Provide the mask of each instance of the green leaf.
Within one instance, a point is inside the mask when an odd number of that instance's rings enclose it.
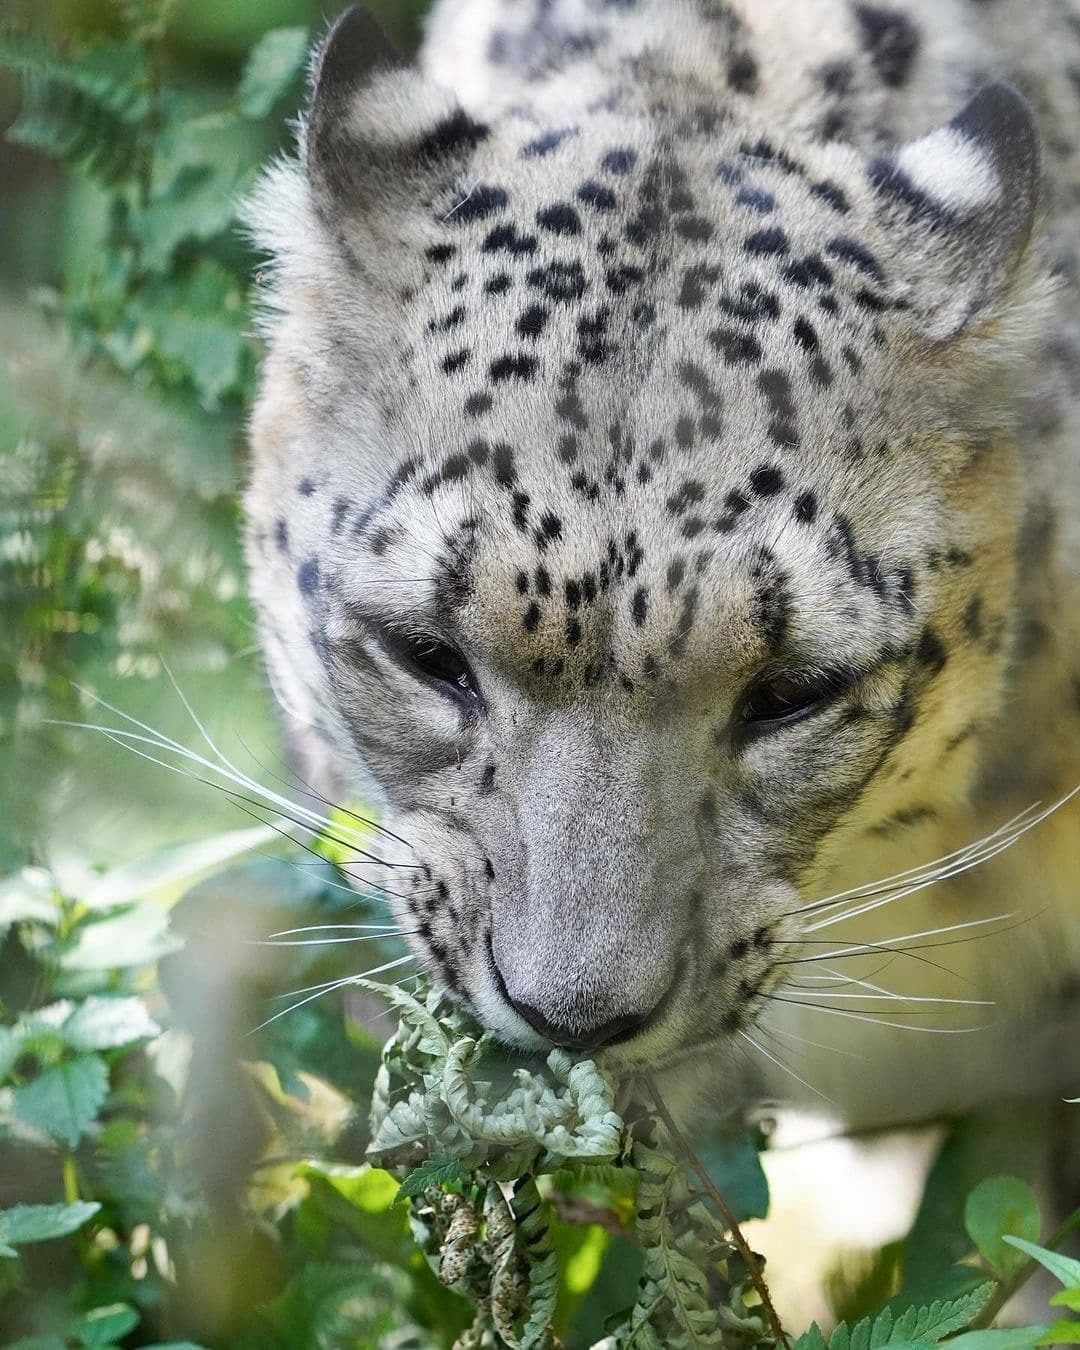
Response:
[[[395,1194],[395,1200],[421,1195],[430,1186],[443,1186],[454,1183],[466,1184],[471,1174],[461,1161],[455,1158],[442,1156],[429,1159],[408,1174]]]
[[[105,918],[86,922],[77,929],[73,944],[60,958],[60,966],[66,971],[79,971],[119,969],[151,964],[182,947],[181,939],[169,932],[167,914],[152,904],[142,904]]]
[[[1050,1326],[1037,1343],[1039,1345],[1074,1344],[1080,1344],[1080,1321],[1073,1319],[1062,1319]]]
[[[768,1182],[760,1161],[759,1153],[750,1135],[743,1134],[733,1137],[710,1140],[698,1149],[699,1157],[712,1180],[739,1222],[754,1218],[766,1218],[770,1199]]]
[[[242,113],[249,118],[265,117],[299,77],[305,66],[308,48],[309,34],[305,27],[271,29],[260,39],[250,53],[242,77],[238,93],[239,106]]]
[[[68,1328],[68,1335],[76,1338],[82,1346],[90,1348],[110,1346],[127,1335],[139,1324],[140,1316],[134,1307],[124,1302],[95,1308]]]
[[[203,258],[182,278],[157,279],[131,298],[126,318],[149,333],[156,358],[194,386],[205,408],[215,408],[223,397],[239,392],[248,342],[249,320],[244,295],[233,274],[216,262]]]
[[[1073,1287],[1060,1290],[1049,1299],[1050,1306],[1059,1306],[1068,1308],[1073,1311],[1080,1312],[1080,1288]]]
[[[100,1204],[95,1202],[77,1202],[69,1204],[35,1205],[18,1205],[0,1212],[0,1232],[8,1245],[15,1246],[66,1236],[74,1232],[100,1210]]]
[[[13,1090],[13,1105],[16,1116],[28,1124],[38,1127],[60,1141],[74,1147],[97,1114],[108,1093],[109,1077],[105,1062],[97,1055],[85,1055],[45,1071],[29,1083]]]
[[[271,827],[260,826],[217,834],[190,842],[169,846],[108,871],[80,891],[75,897],[94,910],[120,907],[166,893],[170,900],[177,888],[186,883],[193,884],[197,879],[239,856],[275,841],[276,833]]]
[[[1010,1233],[1004,1236],[1003,1241],[1041,1264],[1057,1278],[1067,1290],[1080,1288],[1080,1260],[1068,1257]]]
[[[938,1301],[921,1308],[909,1308],[897,1318],[892,1334],[900,1338],[928,1340],[936,1342],[968,1325],[980,1312],[995,1289],[995,1282],[986,1281],[970,1292],[954,1300]]]
[[[1014,1328],[977,1330],[965,1333],[947,1343],[949,1350],[1031,1350],[1040,1343],[1040,1338],[1049,1329],[1044,1325]]]
[[[1023,1262],[1012,1246],[1005,1241],[1005,1234],[1015,1234],[1031,1242],[1037,1239],[1041,1231],[1041,1215],[1036,1197],[1028,1185],[1016,1177],[1000,1176],[984,1179],[969,1195],[965,1205],[964,1220],[966,1230],[981,1254],[991,1267],[1007,1277],[1014,1273]]]
[[[92,996],[82,1001],[60,1027],[60,1034],[67,1045],[77,1051],[105,1050],[128,1045],[136,1041],[151,1038],[159,1034],[161,1029],[149,1015],[142,1000],[136,997],[123,998]]]
[[[794,1342],[793,1350],[826,1350],[826,1343],[824,1335],[816,1321]]]

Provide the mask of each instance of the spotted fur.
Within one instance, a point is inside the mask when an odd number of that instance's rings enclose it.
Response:
[[[850,1029],[871,1046],[870,1068],[797,1054],[801,1076],[860,1119],[972,1096],[978,1056],[932,1046],[944,1069],[917,1105],[895,1085],[922,1072],[927,1040],[813,1015],[791,991],[789,957],[813,954],[806,904],[963,846],[1032,801],[1060,796],[1080,779],[1080,469],[1077,448],[1077,204],[1080,199],[1080,28],[1065,0],[912,0],[889,6],[822,0],[441,0],[417,68],[404,64],[362,12],[348,11],[320,49],[299,157],[269,172],[251,209],[255,233],[268,251],[266,368],[254,421],[249,553],[271,677],[319,782],[378,801],[402,841],[387,881],[415,949],[439,978],[511,1044],[598,1044],[616,1067],[675,1060],[697,1043],[713,1046],[718,1081],[755,1025],[840,1044]],[[904,990],[985,991],[1009,1006],[987,1053],[1022,1035],[1032,1082],[1076,1020],[1052,995],[1080,965],[1075,804],[986,868],[835,931],[864,944],[1007,911],[1039,912],[1019,934],[958,946],[947,961],[969,984],[908,958]],[[763,678],[815,679],[823,698],[810,715],[764,727],[745,718]],[[429,636],[464,654],[475,685],[466,699],[419,676],[406,653]]]

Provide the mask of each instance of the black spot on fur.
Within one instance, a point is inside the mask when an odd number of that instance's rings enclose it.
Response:
[[[761,359],[762,351],[761,344],[753,334],[738,329],[715,329],[709,335],[709,340],[723,356],[726,362],[734,365],[754,363]]]
[[[605,153],[601,160],[601,168],[610,173],[617,175],[624,175],[632,169],[636,161],[636,153],[630,149],[614,149]]]
[[[758,88],[759,74],[758,65],[754,57],[745,51],[734,55],[729,59],[727,70],[728,85],[736,92],[747,94],[754,94]]]
[[[493,382],[498,383],[512,379],[531,380],[536,370],[538,364],[536,358],[522,354],[513,355],[509,354],[492,361],[490,368],[490,374]]]
[[[606,212],[614,210],[616,205],[616,198],[614,193],[608,188],[590,179],[580,186],[576,195],[580,201],[596,210]]]
[[[556,203],[539,211],[536,217],[539,227],[559,235],[570,236],[580,234],[581,224],[577,211],[567,203]]]
[[[306,559],[298,568],[296,574],[297,586],[303,596],[311,596],[318,590],[320,582],[320,572],[318,560],[314,558]]]
[[[815,493],[811,490],[806,490],[797,497],[794,506],[794,515],[801,523],[810,524],[815,520],[817,513],[817,499]]]
[[[466,415],[473,417],[481,415],[491,409],[493,401],[489,394],[482,392],[478,392],[468,397],[465,402],[464,409]]]
[[[645,625],[647,614],[647,593],[645,587],[638,587],[635,592],[632,603],[632,614],[635,625],[639,627]]]
[[[908,16],[899,11],[865,4],[855,5],[855,15],[861,31],[862,45],[870,54],[873,66],[882,83],[889,87],[898,88],[906,83],[919,48],[920,36],[917,28]]]
[[[506,208],[509,198],[505,189],[489,185],[478,185],[473,188],[468,197],[448,214],[448,219],[454,223],[467,223],[483,219]]]
[[[934,629],[928,626],[924,629],[917,645],[915,654],[918,662],[929,670],[931,674],[936,674],[943,669],[947,661],[947,652],[941,639]]]
[[[851,264],[866,275],[879,282],[884,280],[884,272],[876,257],[866,248],[853,239],[846,237],[834,237],[825,246],[826,253]]]
[[[751,322],[766,321],[777,318],[780,313],[780,305],[777,296],[753,282],[743,283],[738,293],[721,297],[719,301],[719,308],[731,316]]]
[[[505,251],[514,256],[529,255],[535,253],[538,247],[536,237],[529,235],[519,235],[517,228],[514,224],[505,224],[496,227],[488,234],[482,246],[482,252],[494,252]]]
[[[547,309],[539,305],[532,305],[522,312],[517,323],[517,332],[523,336],[538,338],[542,333],[546,324],[549,314]]]
[[[542,290],[547,297],[553,300],[566,302],[579,299],[583,296],[588,285],[581,262],[564,263],[560,262],[553,262],[544,267],[537,268],[529,272],[527,279],[529,284]]]
[[[744,251],[752,255],[782,255],[787,253],[789,248],[788,238],[783,230],[774,227],[754,232],[746,237],[744,244]]]
[[[553,152],[569,137],[574,134],[573,129],[561,129],[544,132],[523,146],[521,153],[524,158],[536,158],[545,157]]]
[[[763,465],[753,471],[750,477],[751,490],[758,496],[772,496],[782,491],[784,484],[784,476],[778,467],[770,465]]]

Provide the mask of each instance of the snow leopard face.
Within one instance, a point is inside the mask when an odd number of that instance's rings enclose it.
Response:
[[[1006,86],[987,86],[942,129],[876,158],[836,142],[786,144],[719,93],[675,86],[652,69],[645,92],[616,65],[561,111],[540,99],[486,123],[387,53],[365,17],[350,10],[323,46],[299,160],[268,175],[253,211],[259,236],[274,255],[268,363],[254,423],[255,473],[248,501],[252,576],[272,676],[286,708],[340,783],[383,805],[385,884],[413,947],[437,978],[510,1044],[600,1049],[615,1067],[669,1058],[700,1042],[733,1043],[776,991],[811,909],[855,849],[901,837],[966,791],[981,726],[996,711],[1013,636],[1015,462],[1003,370],[1017,361],[1034,292],[1023,258],[1036,198],[1037,148],[1027,105]]]

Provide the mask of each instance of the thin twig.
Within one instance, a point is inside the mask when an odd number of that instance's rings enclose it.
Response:
[[[1042,1267],[1035,1259],[1029,1258],[1010,1279],[999,1283],[996,1290],[970,1324],[970,1329],[982,1329],[990,1326],[1009,1299]],[[1055,1250],[1071,1232],[1080,1228],[1080,1208],[1077,1208],[1043,1245],[1050,1250]]]
[[[665,1127],[696,1175],[706,1193],[719,1210],[735,1244],[746,1263],[751,1280],[761,1300],[766,1315],[778,1343],[790,1350],[790,1340],[783,1328],[773,1304],[758,1260],[746,1240],[733,1213],[721,1193],[712,1181],[702,1163],[672,1118],[651,1076],[645,1076],[645,1082],[657,1112]]]

